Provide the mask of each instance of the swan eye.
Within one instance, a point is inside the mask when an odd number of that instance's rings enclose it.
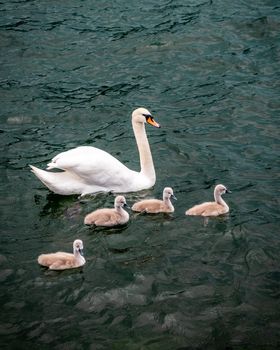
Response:
[[[147,119],[148,118],[152,118],[152,115],[148,114],[143,114],[143,116]]]
[[[146,122],[150,124],[152,124],[154,121],[154,119],[152,115],[148,114],[144,114],[142,115],[146,118]]]

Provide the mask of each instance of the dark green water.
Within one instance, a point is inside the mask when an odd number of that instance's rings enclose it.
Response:
[[[1,103],[1,164],[0,339],[1,349],[146,349],[255,349],[280,349],[280,321],[279,206],[279,77],[279,2],[275,0],[235,1],[220,0],[96,1],[63,0],[21,1],[3,0],[0,7]],[[177,198],[174,215],[168,216],[131,215],[131,221],[123,228],[91,230],[83,225],[84,214],[99,207],[112,205],[114,197],[106,193],[80,200],[76,196],[64,197],[51,194],[29,170],[28,163],[43,168],[55,154],[79,145],[93,145],[108,151],[135,170],[139,169],[138,157],[130,121],[131,111],[139,105],[148,108],[162,125],[162,129],[147,128],[157,174],[156,186],[148,191],[125,195],[130,206],[141,197],[161,197],[163,187],[171,185]],[[87,263],[81,271],[49,272],[39,267],[36,260],[39,253],[60,250],[71,251],[72,241],[78,237],[84,241]],[[213,186],[221,182],[233,191],[225,198],[230,208],[229,216],[210,220],[206,226],[202,219],[186,217],[184,211],[194,204],[212,199]]]

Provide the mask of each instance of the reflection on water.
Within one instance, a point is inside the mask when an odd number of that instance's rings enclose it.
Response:
[[[278,165],[279,73],[278,40],[279,14],[277,1],[261,2],[193,1],[135,1],[79,2],[71,1],[57,3],[24,1],[3,1],[0,21],[1,39],[1,182],[1,214],[0,293],[2,309],[0,320],[1,349],[130,349],[279,349],[279,232]],[[55,154],[79,145],[92,145],[110,152],[130,168],[138,170],[139,162],[130,121],[131,110],[140,106],[149,108],[163,127],[156,134],[147,130],[157,174],[156,186],[146,191],[125,194],[128,205],[145,198],[161,198],[163,187],[171,185],[177,198],[173,215],[149,215],[130,212],[130,221],[124,226],[113,228],[88,228],[83,223],[84,215],[98,208],[114,206],[114,194],[99,194],[80,198],[76,196],[63,197],[49,193],[30,171],[28,163],[44,168]],[[37,256],[44,251],[67,251],[76,237],[84,241],[86,264],[82,269],[61,272],[44,270],[37,263]],[[186,217],[184,212],[193,204],[211,200],[211,194],[216,183],[224,183],[233,193],[226,198],[231,210],[227,216],[215,218]]]

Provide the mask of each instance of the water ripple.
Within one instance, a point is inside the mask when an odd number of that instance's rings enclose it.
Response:
[[[40,2],[21,0],[2,2],[0,25],[1,37],[1,165],[1,218],[0,293],[3,310],[0,317],[1,349],[36,347],[42,349],[74,349],[78,347],[92,349],[164,349],[279,349],[279,200],[277,191],[279,180],[278,141],[279,97],[279,7],[276,1],[235,2],[195,0],[186,2],[181,0],[138,1],[78,1]],[[164,186],[172,186],[176,195],[175,212],[171,215],[136,215],[130,211],[130,222],[123,227],[110,229],[93,229],[83,226],[83,217],[91,210],[112,205],[114,196],[101,194],[80,199],[74,196],[65,197],[50,194],[29,170],[28,163],[44,168],[56,153],[81,145],[92,145],[108,151],[133,169],[139,170],[139,161],[130,119],[131,111],[138,106],[148,107],[163,127],[159,130],[146,127],[157,174],[156,186],[146,191],[125,194],[129,205],[143,198],[161,198]],[[78,236],[84,240],[87,263],[82,270],[57,272],[39,268],[36,259],[40,252],[68,249]],[[205,220],[197,217],[185,217],[185,210],[196,203],[213,200],[213,187],[222,182],[232,190],[232,195],[224,196],[230,207],[229,216]]]

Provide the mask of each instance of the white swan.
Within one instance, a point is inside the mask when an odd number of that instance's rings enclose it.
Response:
[[[32,172],[53,192],[64,195],[79,194],[83,195],[91,193],[102,192],[134,192],[150,188],[155,184],[156,178],[152,157],[145,129],[145,122],[159,128],[160,126],[153,118],[150,112],[144,108],[137,108],[132,114],[132,124],[140,158],[141,172],[131,170],[107,152],[94,147],[86,146],[81,146],[59,154],[53,158],[48,165],[47,170],[57,168],[65,171],[61,172],[51,172],[43,170],[31,165]]]
[[[84,265],[86,261],[83,256],[83,242],[77,238],[73,243],[73,254],[69,253],[61,252],[52,253],[48,254],[41,254],[38,258],[38,263],[43,266],[47,267],[52,270],[62,270],[76,268]]]
[[[226,203],[222,198],[223,193],[231,193],[224,185],[220,184],[215,187],[214,192],[214,196],[215,202],[205,202],[201,204],[196,205],[185,212],[186,215],[190,215],[205,216],[205,217],[210,216],[217,216],[228,213],[229,211],[229,207]]]
[[[116,196],[114,204],[114,208],[106,208],[98,209],[86,215],[84,220],[84,224],[89,225],[102,226],[106,227],[110,227],[118,225],[122,225],[128,222],[129,218],[129,214],[122,208],[127,206],[126,200],[124,196]]]

